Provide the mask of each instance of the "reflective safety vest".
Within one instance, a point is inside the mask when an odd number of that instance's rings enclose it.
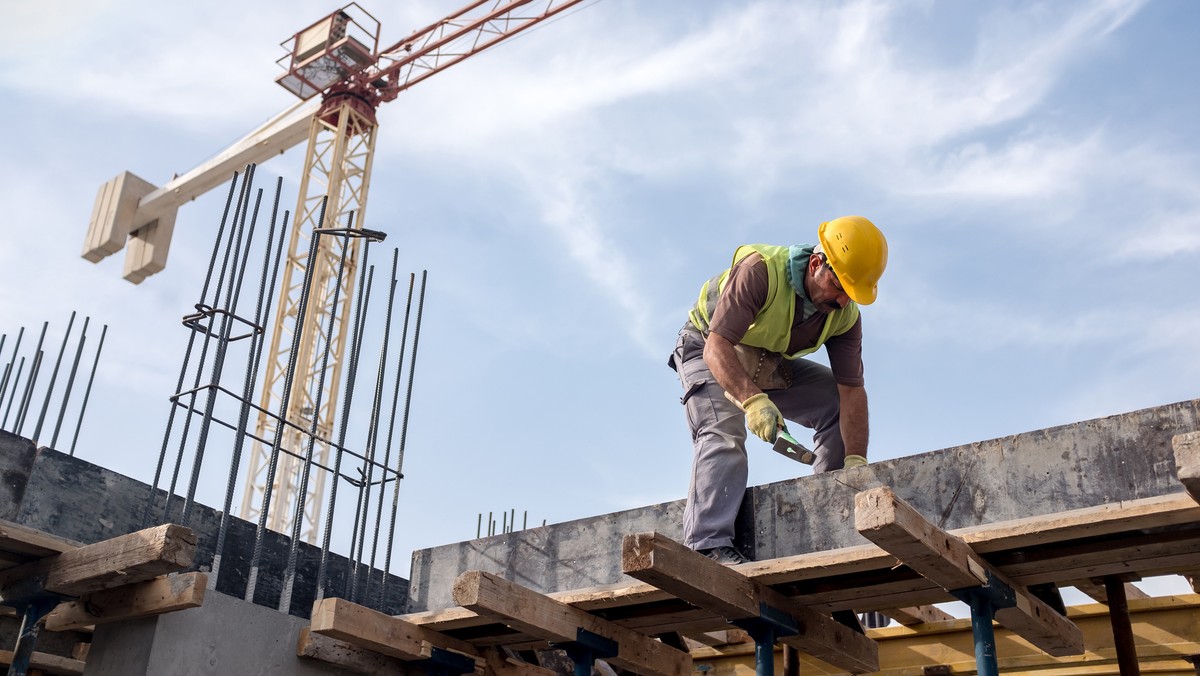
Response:
[[[830,338],[845,333],[853,326],[859,315],[859,307],[851,300],[846,307],[828,314],[816,345],[804,348],[790,354],[786,353],[789,345],[797,306],[797,295],[788,279],[788,269],[792,255],[790,246],[756,245],[743,245],[734,252],[733,265],[752,253],[758,253],[766,263],[768,274],[768,289],[766,302],[759,312],[740,343],[782,354],[788,358],[795,359],[814,352]],[[709,280],[702,286],[698,301],[689,314],[692,323],[707,337],[709,330],[709,321],[720,294],[725,289],[732,267]],[[813,247],[796,248],[796,255],[808,259]]]

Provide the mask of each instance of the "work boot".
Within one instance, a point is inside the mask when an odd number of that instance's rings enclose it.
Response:
[[[750,560],[732,546],[717,546],[719,547],[697,550],[702,554],[724,565],[730,566],[748,562]]]

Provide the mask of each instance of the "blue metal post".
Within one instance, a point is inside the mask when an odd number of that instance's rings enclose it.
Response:
[[[576,641],[570,642],[551,643],[552,647],[563,649],[574,663],[574,676],[591,676],[595,660],[616,656],[620,650],[618,644],[613,640],[581,628],[577,628]]]
[[[998,676],[997,652],[994,631],[992,623],[997,609],[1016,606],[1016,595],[1014,590],[1004,582],[995,578],[989,570],[987,585],[950,592],[957,598],[967,604],[971,609],[973,633],[978,676]]]
[[[24,603],[22,624],[8,672],[8,676],[24,676],[27,672],[34,649],[42,618],[52,610],[61,602],[57,596],[42,596]]]
[[[968,594],[968,600],[971,610],[972,626],[978,676],[999,676],[993,623],[994,615],[994,609],[990,597],[986,591],[980,589]]]
[[[794,619],[788,613],[761,603],[759,617],[733,621],[732,623],[746,631],[755,642],[756,676],[774,676],[774,647],[777,638],[794,635],[800,633]]]

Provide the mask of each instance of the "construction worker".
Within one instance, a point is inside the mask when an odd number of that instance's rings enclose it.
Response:
[[[668,362],[680,377],[687,420],[692,433],[694,458],[684,520],[684,544],[730,566],[749,560],[733,546],[735,522],[747,484],[746,428],[767,443],[773,443],[787,420],[814,430],[815,473],[867,464],[868,410],[861,355],[862,332],[858,306],[874,303],[888,253],[886,240],[874,223],[860,216],[844,216],[819,225],[818,244],[792,246],[746,245],[735,250],[732,267],[705,282]],[[830,367],[801,358],[825,345]]]

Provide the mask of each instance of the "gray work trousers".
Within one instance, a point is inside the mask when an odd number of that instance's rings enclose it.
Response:
[[[736,518],[747,486],[748,466],[746,447],[747,432],[744,413],[724,396],[724,390],[716,381],[703,358],[704,336],[688,322],[680,332],[675,350],[669,361],[679,377],[684,393],[681,399],[692,435],[694,456],[688,495],[684,516],[684,543],[695,550],[732,545]],[[839,395],[832,372],[828,367],[803,359],[784,360],[780,368],[789,368],[792,387],[767,391],[770,400],[779,408],[785,419],[813,430],[815,445],[814,473],[843,468],[845,451],[840,429]]]

